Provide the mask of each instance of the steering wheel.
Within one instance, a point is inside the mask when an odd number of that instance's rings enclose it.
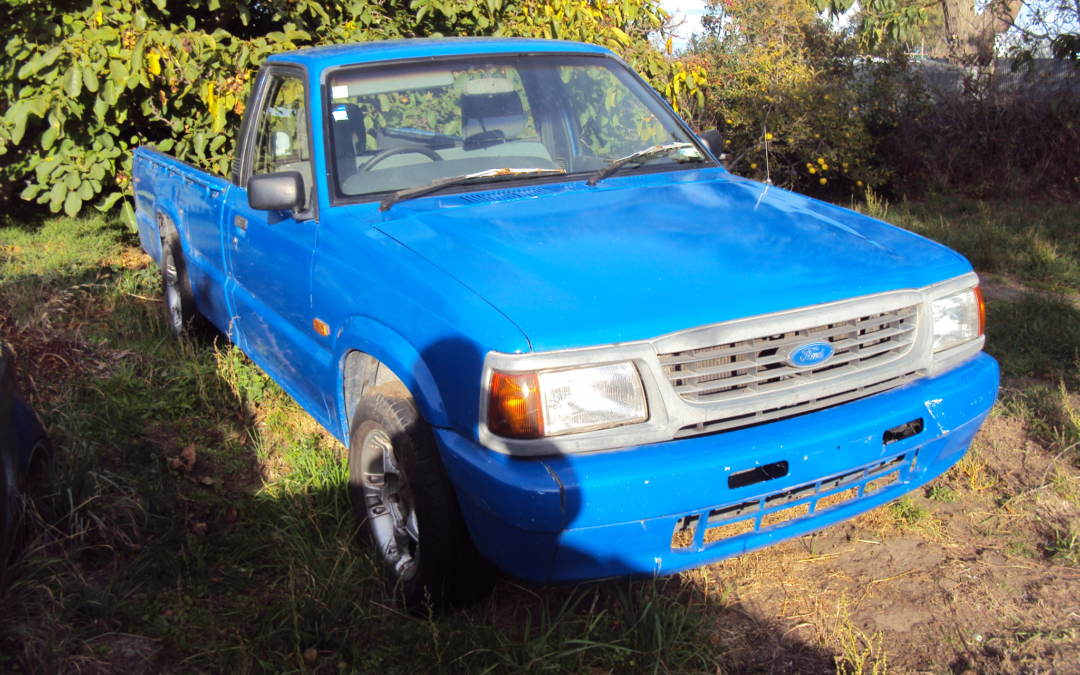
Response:
[[[386,149],[376,154],[366,163],[358,169],[359,173],[367,172],[376,165],[389,157],[400,154],[407,154],[416,153],[424,155],[433,161],[442,161],[443,158],[427,146],[416,144],[410,144]]]

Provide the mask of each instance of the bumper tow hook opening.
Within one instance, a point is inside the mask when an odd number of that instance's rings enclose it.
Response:
[[[731,474],[728,478],[728,489],[734,489],[744,487],[784,477],[788,474],[789,464],[787,461],[779,461],[752,469]]]
[[[887,446],[893,443],[901,441],[916,435],[922,432],[924,428],[924,421],[921,417],[890,429],[886,430],[883,435],[883,444]]]

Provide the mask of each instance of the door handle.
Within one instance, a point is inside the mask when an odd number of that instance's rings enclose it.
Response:
[[[234,225],[239,229],[246,231],[247,227],[247,220],[243,217],[238,215],[234,217]]]

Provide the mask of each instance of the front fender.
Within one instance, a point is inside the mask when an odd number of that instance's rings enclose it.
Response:
[[[412,395],[423,418],[431,425],[437,427],[446,427],[450,425],[445,406],[434,377],[418,351],[409,341],[385,324],[366,316],[353,316],[344,321],[335,336],[335,349],[337,368],[337,383],[335,397],[338,417],[341,421],[343,439],[347,439],[349,419],[345,404],[344,389],[345,361],[350,351],[357,350],[372,356],[394,372]]]

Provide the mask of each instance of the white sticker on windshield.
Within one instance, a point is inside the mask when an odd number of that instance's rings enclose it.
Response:
[[[346,84],[341,86],[332,86],[332,99],[342,99],[348,97],[348,88]]]
[[[685,157],[692,158],[701,158],[701,153],[696,148],[692,147],[683,147],[678,150],[679,154]]]
[[[348,112],[344,108],[340,108],[331,112],[334,120],[339,121],[343,121],[348,120]]]

